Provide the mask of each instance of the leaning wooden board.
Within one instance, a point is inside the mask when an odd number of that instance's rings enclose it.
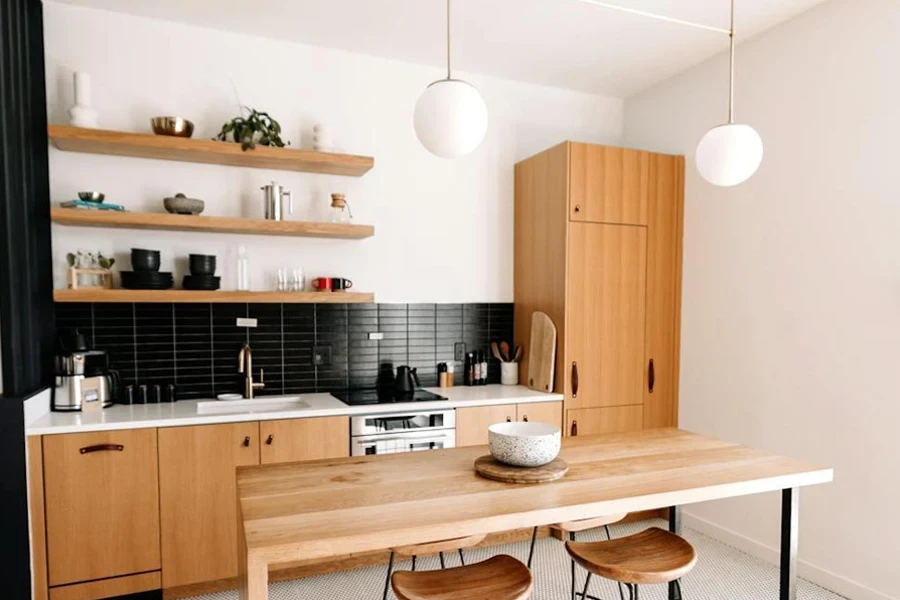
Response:
[[[540,311],[535,311],[532,316],[532,322],[529,352],[528,373],[528,387],[537,391],[548,392],[553,392],[557,338],[557,329],[548,315]]]
[[[544,483],[557,480],[564,476],[569,468],[568,463],[558,457],[549,463],[538,467],[518,467],[504,464],[496,460],[490,455],[484,455],[475,460],[474,466],[477,473],[486,478],[507,483],[529,484]]]

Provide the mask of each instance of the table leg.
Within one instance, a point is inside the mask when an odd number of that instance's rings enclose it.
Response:
[[[244,531],[244,525],[241,516],[240,505],[238,505],[238,520],[237,524],[238,534],[237,556],[238,568],[238,594],[239,600],[268,600],[268,564],[257,559],[248,552]]]
[[[779,600],[796,600],[797,594],[797,557],[799,534],[799,488],[786,488],[782,492],[781,531],[780,580]]]
[[[681,507],[674,506],[669,508],[669,531],[676,534],[681,535],[682,525]],[[668,584],[668,600],[681,600],[681,596],[680,587],[673,581]]]

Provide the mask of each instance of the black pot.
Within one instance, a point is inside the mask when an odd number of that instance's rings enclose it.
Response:
[[[214,275],[216,270],[216,256],[208,255],[190,254],[189,257],[190,270],[193,275]]]
[[[160,251],[143,249],[131,248],[131,258],[133,270],[139,272],[155,272],[159,270],[160,266]]]

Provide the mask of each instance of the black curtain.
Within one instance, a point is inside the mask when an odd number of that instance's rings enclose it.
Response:
[[[4,547],[0,570],[3,598],[27,599],[31,595],[24,424],[24,401],[51,385],[54,335],[53,316],[45,78],[44,68],[42,6],[40,0],[0,0],[0,345],[3,389],[0,404],[0,542]]]

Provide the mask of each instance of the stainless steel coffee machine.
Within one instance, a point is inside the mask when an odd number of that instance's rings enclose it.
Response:
[[[56,357],[56,388],[53,397],[52,410],[65,412],[94,410],[111,406],[115,401],[119,386],[119,374],[109,367],[108,355],[105,351],[88,349],[84,336],[76,332],[60,338],[60,347]]]

